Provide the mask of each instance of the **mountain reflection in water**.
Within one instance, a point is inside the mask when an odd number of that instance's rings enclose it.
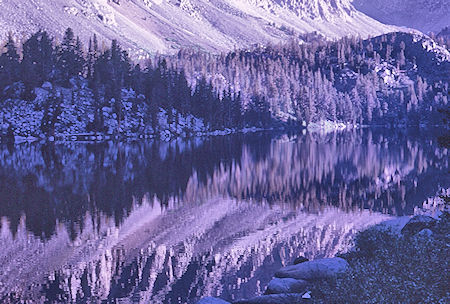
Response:
[[[331,256],[348,247],[348,240],[356,231],[397,215],[411,214],[414,208],[440,188],[449,186],[447,150],[438,146],[431,132],[417,133],[363,130],[329,135],[280,135],[256,134],[163,142],[32,144],[0,147],[0,214],[1,222],[0,247],[0,302],[69,302],[88,303],[121,301],[147,303],[190,303],[202,296],[217,295],[227,299],[246,297],[262,292],[276,269],[291,262],[296,255],[304,255],[311,258]]]

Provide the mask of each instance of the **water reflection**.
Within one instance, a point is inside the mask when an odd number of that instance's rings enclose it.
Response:
[[[89,144],[32,144],[0,148],[0,210],[1,224],[0,247],[0,301],[5,302],[25,301],[36,302],[71,302],[88,303],[121,299],[130,302],[153,303],[185,303],[205,295],[219,295],[229,299],[250,296],[262,290],[275,269],[291,261],[293,256],[302,254],[312,258],[332,255],[348,246],[347,241],[356,230],[394,215],[411,214],[414,207],[441,187],[449,187],[447,150],[436,146],[433,135],[365,130],[324,136],[304,135],[241,135],[165,143],[150,142]]]

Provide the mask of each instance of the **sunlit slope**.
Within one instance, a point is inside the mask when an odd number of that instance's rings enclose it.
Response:
[[[217,52],[229,49],[247,47],[256,43],[276,42],[299,36],[298,34],[316,31],[330,38],[352,35],[368,36],[393,31],[396,27],[384,25],[356,10],[349,0],[296,1],[292,0],[178,0],[127,0],[35,0],[31,1],[13,0],[1,0],[0,19],[2,23],[0,35],[4,37],[10,32],[23,37],[41,28],[49,31],[60,39],[65,28],[71,26],[84,42],[94,33],[106,41],[116,38],[127,47],[137,50],[169,52],[185,47],[193,47]]]
[[[354,0],[353,4],[355,8],[373,18],[383,23],[414,28],[423,31],[424,33],[433,32],[437,33],[445,27],[450,26],[450,2],[446,0],[363,0]]]

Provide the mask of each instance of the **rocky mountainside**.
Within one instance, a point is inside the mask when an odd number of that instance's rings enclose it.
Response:
[[[262,43],[284,41],[302,34],[316,31],[328,37],[333,38],[349,35],[372,36],[394,30],[396,28],[381,23],[356,10],[350,0],[321,0],[317,1],[303,0],[149,0],[33,0],[29,1],[11,0],[0,0],[0,19],[3,25],[0,29],[0,36],[4,38],[10,31],[19,37],[26,36],[41,28],[60,38],[67,27],[73,27],[85,42],[94,32],[109,44],[108,40],[115,38],[128,48],[138,51],[162,52],[166,53],[184,47],[192,47],[212,51],[220,51],[251,46],[256,43]]]
[[[450,25],[450,2],[447,0],[369,0],[353,0],[354,8],[383,23],[409,27],[417,29],[425,33],[434,32],[439,32],[441,29]]]

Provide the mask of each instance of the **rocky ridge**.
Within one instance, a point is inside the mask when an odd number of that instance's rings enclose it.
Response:
[[[4,37],[10,32],[19,37],[27,36],[41,28],[50,31],[52,35],[60,38],[67,27],[75,28],[83,41],[87,41],[94,32],[103,40],[118,39],[121,44],[133,51],[134,57],[145,58],[146,52],[157,52],[170,53],[181,48],[190,47],[217,52],[238,48],[248,47],[256,43],[278,42],[297,37],[302,34],[316,31],[330,38],[335,38],[350,35],[357,35],[365,37],[393,31],[396,27],[383,24],[356,10],[349,0],[332,1],[328,0],[312,1],[300,0],[247,0],[243,1],[229,0],[182,0],[178,1],[170,0],[37,0],[29,1],[1,0],[0,19],[4,25],[0,30],[0,37]]]

